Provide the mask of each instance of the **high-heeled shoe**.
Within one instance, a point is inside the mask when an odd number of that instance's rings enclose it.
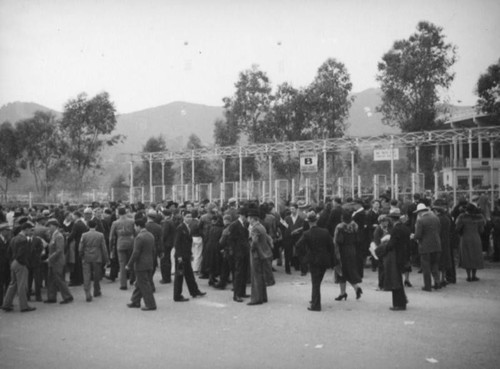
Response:
[[[361,288],[362,287],[358,287],[356,291],[356,299],[359,299],[361,296],[363,292]]]
[[[413,287],[411,283],[409,282],[411,281],[405,280],[404,282],[404,286],[409,287]]]
[[[341,294],[336,298],[334,299],[337,301],[339,301],[346,300],[348,295],[346,294],[348,293],[343,293],[345,294]]]

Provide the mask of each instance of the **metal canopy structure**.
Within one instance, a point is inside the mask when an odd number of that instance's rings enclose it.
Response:
[[[417,132],[388,135],[361,137],[353,137],[349,136],[319,140],[281,142],[238,146],[215,147],[181,151],[170,151],[147,153],[129,153],[132,162],[139,161],[149,161],[158,162],[200,159],[227,158],[266,156],[271,156],[284,153],[353,151],[357,148],[364,148],[391,147],[395,148],[406,147],[433,146],[453,144],[459,141],[474,143],[478,142],[482,139],[492,142],[500,142],[500,126],[481,127]]]
[[[469,147],[469,192],[472,196],[472,144],[477,143],[480,148],[483,141],[489,141],[491,148],[496,143],[500,142],[500,125],[483,125],[473,117],[471,123],[480,125],[476,127],[457,127],[453,123],[454,129],[414,132],[388,135],[361,137],[353,137],[349,136],[319,140],[279,142],[248,145],[204,148],[194,150],[123,154],[130,156],[130,202],[133,198],[133,168],[134,162],[144,161],[149,162],[150,170],[150,201],[153,202],[153,183],[152,168],[153,162],[161,162],[163,173],[166,161],[178,161],[181,165],[180,170],[181,186],[184,187],[184,161],[192,161],[191,192],[194,199],[195,160],[212,159],[222,159],[222,183],[225,183],[225,161],[229,158],[239,158],[239,192],[240,194],[243,177],[242,158],[247,157],[254,157],[267,158],[269,162],[269,192],[272,198],[271,180],[272,176],[272,156],[288,153],[300,154],[305,153],[323,153],[325,163],[327,152],[350,152],[351,158],[351,191],[354,198],[354,157],[356,149],[380,148],[391,149],[391,163],[390,188],[395,188],[396,183],[394,169],[394,148],[414,147],[416,151],[416,169],[418,175],[419,169],[419,148],[425,146],[435,146],[437,153],[441,145],[449,145],[453,147],[454,159],[455,163],[459,151],[461,152],[465,142]],[[327,167],[326,164],[323,168],[323,187],[327,188]],[[491,196],[493,202],[494,189],[492,180],[491,189]],[[493,165],[490,165],[490,174],[493,179]],[[456,186],[454,186],[454,199],[456,200]],[[491,158],[493,163],[493,149],[491,149]],[[162,186],[164,186],[164,177],[162,173]],[[221,198],[225,200],[225,195],[221,192]],[[393,197],[395,191],[391,191]]]

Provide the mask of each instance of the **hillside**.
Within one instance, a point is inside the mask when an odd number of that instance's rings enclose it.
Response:
[[[169,144],[168,146],[173,150],[179,150],[183,148],[189,136],[194,133],[206,144],[213,142],[213,129],[215,120],[223,116],[223,108],[183,102],[173,102],[165,105],[136,112],[119,115],[116,129],[118,133],[127,136],[127,140],[122,146],[121,152],[135,152],[140,151],[148,139],[153,136],[163,135]]]
[[[349,113],[347,134],[350,136],[375,136],[385,134],[392,134],[400,133],[399,129],[382,124],[382,117],[381,113],[376,112],[376,107],[381,104],[380,90],[375,88],[371,88],[352,95],[356,98],[355,99],[350,109]]]
[[[0,108],[0,124],[7,121],[14,123],[20,120],[27,119],[32,117],[36,111],[50,111],[58,116],[62,113],[60,113],[51,109],[35,103],[29,102],[30,103],[20,102],[13,102],[5,105]]]

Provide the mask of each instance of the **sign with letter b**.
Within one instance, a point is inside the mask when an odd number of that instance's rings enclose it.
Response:
[[[317,154],[313,153],[302,153],[300,156],[300,169],[302,173],[314,173],[318,171],[318,159]]]

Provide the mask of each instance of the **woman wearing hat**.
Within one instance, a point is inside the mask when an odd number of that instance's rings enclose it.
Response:
[[[357,285],[362,282],[358,272],[356,252],[356,245],[358,241],[358,226],[352,219],[352,212],[348,210],[344,210],[342,216],[342,222],[335,228],[334,241],[336,259],[340,262],[340,267],[336,266],[335,271],[335,282],[340,284],[340,294],[336,299],[337,301],[346,300],[347,299],[346,284],[348,281],[356,291],[356,298],[359,299],[362,294],[362,289]]]
[[[484,269],[484,264],[482,251],[481,234],[484,230],[485,221],[483,216],[473,204],[470,203],[466,205],[464,213],[458,216],[456,223],[456,229],[460,236],[460,265],[466,270],[468,282],[480,281],[476,274],[477,269]]]
[[[440,282],[439,286],[444,288],[447,284],[446,276],[448,271],[452,266],[451,259],[452,255],[450,249],[450,244],[451,228],[452,220],[448,212],[446,201],[441,199],[437,199],[434,203],[432,209],[435,213],[439,219],[440,223],[440,229],[441,251],[439,265],[440,278]]]

